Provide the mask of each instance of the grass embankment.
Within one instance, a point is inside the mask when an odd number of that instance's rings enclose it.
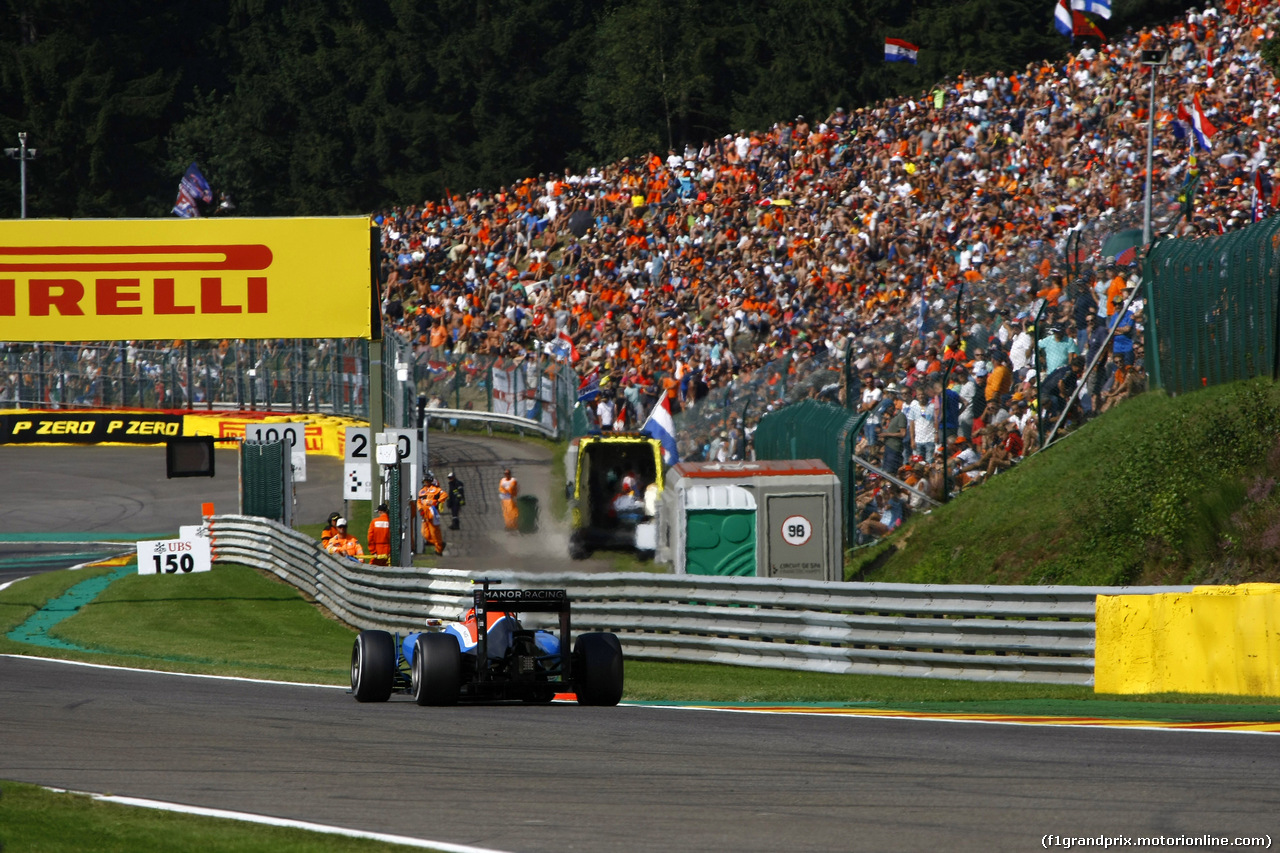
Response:
[[[1280,407],[1280,387],[1267,379],[1210,388],[1173,399],[1157,391],[1124,403],[1038,455],[926,515],[919,515],[883,544],[856,554],[846,569],[846,577],[866,581],[990,584],[1195,584],[1280,580]]]

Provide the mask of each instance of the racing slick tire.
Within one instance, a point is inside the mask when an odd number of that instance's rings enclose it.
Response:
[[[594,632],[579,635],[574,645],[576,694],[580,705],[615,706],[621,700],[624,684],[624,664],[621,646],[616,636],[610,633]]]
[[[395,643],[390,633],[379,630],[365,630],[358,635],[353,645],[351,665],[351,689],[358,702],[383,702],[388,700],[392,692],[396,667],[396,656]]]
[[[457,704],[460,693],[462,677],[461,653],[457,642],[453,636],[443,633],[424,633],[419,636],[416,642],[412,675],[413,697],[418,705],[444,706]]]

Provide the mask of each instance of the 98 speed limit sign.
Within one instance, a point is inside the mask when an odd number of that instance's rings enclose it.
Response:
[[[801,546],[807,543],[813,534],[813,525],[807,518],[801,515],[791,515],[782,522],[782,538],[788,545]]]

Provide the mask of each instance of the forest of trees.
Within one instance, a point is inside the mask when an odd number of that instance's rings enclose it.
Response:
[[[239,215],[333,215],[359,213],[563,169],[603,163],[743,129],[762,129],[800,113],[820,120],[836,106],[856,107],[889,94],[926,90],[962,70],[1019,69],[1032,59],[1064,57],[1071,44],[1052,29],[1053,0],[358,0],[203,0],[187,4],[131,0],[4,0],[0,38],[0,146],[16,146],[19,131],[39,153],[26,169],[29,217],[153,217],[170,215],[179,179],[189,163],[198,162],[215,191],[232,195]],[[1177,0],[1114,0],[1115,17],[1101,24],[1111,34],[1180,14],[1186,4]],[[0,174],[0,217],[19,216],[19,163],[10,161]],[[883,63],[884,36],[902,37],[921,46],[919,66]]]

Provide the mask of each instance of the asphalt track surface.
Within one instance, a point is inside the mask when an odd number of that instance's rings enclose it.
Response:
[[[510,704],[422,709],[400,696],[385,704],[361,705],[343,690],[101,669],[49,661],[0,657],[0,779],[235,811],[508,851],[672,851],[1039,850],[1043,836],[1280,836],[1280,738],[1272,735],[968,724],[852,717],[747,714],[636,706],[611,709]],[[213,500],[223,512],[235,507],[234,461],[211,481],[164,481],[162,456],[137,448],[0,448],[0,533],[166,534],[198,519],[200,502]],[[590,569],[565,559],[558,531],[531,538],[505,536],[497,519],[496,478],[504,466],[514,467],[527,493],[549,495],[549,461],[526,444],[450,437],[432,444],[432,467],[455,467],[468,486],[468,507],[444,561],[464,568]],[[299,492],[299,518],[320,520],[329,512],[342,466],[335,460],[308,458],[308,485]],[[47,546],[14,543],[32,556],[30,570],[53,564]],[[88,549],[84,542],[64,547],[70,557]]]
[[[84,562],[78,555],[93,550],[113,551],[109,546],[86,544],[87,540],[107,540],[120,537],[167,538],[176,536],[178,526],[200,523],[202,503],[213,502],[217,513],[235,513],[238,508],[238,454],[232,449],[216,450],[215,478],[166,479],[164,446],[42,446],[0,445],[0,584],[18,577]],[[445,531],[447,549],[441,567],[476,571],[499,568],[521,571],[599,571],[611,568],[606,560],[568,561],[568,532],[546,512],[552,488],[564,488],[550,482],[551,459],[545,446],[496,437],[433,432],[429,436],[430,467],[442,483],[452,469],[465,484],[467,500],[459,531]],[[308,455],[306,482],[295,485],[297,524],[322,523],[331,511],[343,512],[343,461],[326,456]],[[503,528],[497,485],[507,467],[518,477],[522,493],[540,499],[539,531],[531,535],[510,536]],[[61,549],[31,543],[32,539],[59,540],[78,543]],[[51,555],[61,551],[74,557],[59,562]],[[363,540],[365,530],[351,531]]]
[[[92,535],[101,539],[137,535],[175,536],[179,525],[200,524],[202,502],[213,502],[218,513],[234,513],[238,508],[237,452],[222,447],[215,451],[215,477],[166,479],[164,445],[131,447],[62,445],[58,446],[1,445],[0,450],[0,534],[47,534]],[[298,519],[323,521],[340,490],[342,461],[328,457],[307,456],[308,480],[296,485]]]
[[[385,704],[361,705],[343,690],[87,668],[36,660],[0,658],[0,778],[253,813],[508,851],[645,851],[1038,850],[1042,836],[1276,835],[1280,738],[1264,735],[1023,727],[854,718],[777,716],[659,708],[497,705],[423,709],[400,696]]]

